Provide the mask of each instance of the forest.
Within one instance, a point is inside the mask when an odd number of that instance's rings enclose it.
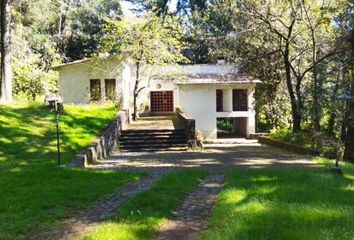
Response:
[[[188,64],[199,63],[212,63],[222,56],[227,62],[239,65],[242,73],[262,81],[256,89],[256,100],[257,126],[259,132],[270,132],[271,136],[293,143],[311,147],[325,153],[330,157],[339,157],[354,162],[354,127],[353,123],[354,103],[344,99],[354,95],[354,67],[353,63],[354,33],[354,4],[353,0],[217,0],[180,0],[176,1],[164,0],[129,0],[133,7],[132,12],[138,17],[148,14],[159,20],[165,27],[177,30],[180,52]],[[124,22],[123,2],[119,0],[1,0],[1,93],[0,97],[2,101],[33,101],[57,88],[58,76],[50,69],[54,65],[97,56],[104,50],[104,43],[111,33],[107,27],[113,22]]]

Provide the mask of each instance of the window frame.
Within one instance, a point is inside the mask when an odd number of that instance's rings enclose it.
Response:
[[[108,79],[104,79],[105,89],[104,88],[105,92],[105,100],[108,101],[114,101],[117,93],[116,88],[117,86],[116,79],[112,78],[106,78]],[[107,84],[107,82],[112,81],[113,81],[114,83],[114,93],[112,97],[112,99],[109,99],[108,97],[107,86],[111,84]]]
[[[248,89],[232,89],[232,109],[234,112],[239,111],[248,111],[248,93]],[[238,97],[235,96],[239,93]],[[239,100],[242,99],[242,101],[236,101]]]
[[[102,100],[102,96],[101,81],[100,79],[90,79],[90,101],[94,102],[98,102]],[[100,90],[98,92],[98,96],[99,94],[98,98],[94,98],[93,90],[95,90],[95,89],[98,84],[98,88],[96,89]],[[96,83],[93,83],[94,82]]]

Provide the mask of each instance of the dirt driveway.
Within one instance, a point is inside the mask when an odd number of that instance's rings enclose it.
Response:
[[[294,154],[275,148],[255,143],[253,144],[231,144],[225,145],[221,144],[215,145],[209,145],[202,151],[167,152],[143,152],[129,153],[123,152],[114,154],[107,159],[103,160],[97,165],[92,166],[92,168],[99,169],[142,170],[144,171],[167,170],[172,170],[176,168],[197,167],[205,168],[209,170],[225,170],[233,168],[258,168],[267,167],[290,166],[297,166],[319,167],[307,157]]]

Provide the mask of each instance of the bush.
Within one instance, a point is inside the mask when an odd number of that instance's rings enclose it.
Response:
[[[294,144],[306,147],[310,147],[311,145],[311,140],[309,137],[309,135],[303,132],[296,133],[288,129],[284,129],[279,128],[271,130],[270,135],[271,138],[283,141]]]
[[[301,132],[295,133],[288,129],[277,128],[271,131],[270,136],[273,139],[275,139],[301,146],[314,149],[322,153],[322,155],[328,158],[334,158],[341,159],[343,155],[343,143],[337,139],[327,135],[322,132]]]
[[[178,105],[175,107],[175,111],[179,113],[180,113],[184,112],[182,110],[182,106]]]
[[[234,128],[232,119],[221,119],[219,120],[218,118],[217,123],[217,128],[223,130],[231,132],[234,131]]]

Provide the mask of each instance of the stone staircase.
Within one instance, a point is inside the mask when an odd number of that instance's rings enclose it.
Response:
[[[127,152],[142,152],[147,151],[151,152],[162,151],[183,151],[187,150],[187,146],[185,133],[184,129],[131,129],[123,131],[119,139],[120,147],[122,151]]]

